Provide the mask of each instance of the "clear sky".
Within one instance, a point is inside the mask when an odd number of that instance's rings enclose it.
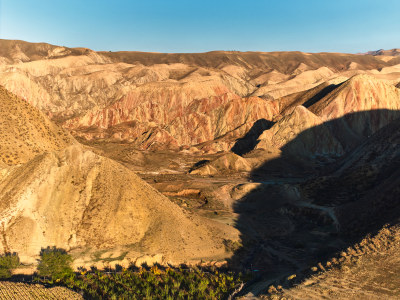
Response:
[[[342,52],[355,53],[369,50],[400,48],[400,0],[241,0],[113,0],[0,0],[0,39],[19,39],[31,42],[44,42],[72,47],[82,46],[97,50],[121,50],[167,52],[202,52],[214,50],[264,51],[278,51],[295,50],[311,52]]]

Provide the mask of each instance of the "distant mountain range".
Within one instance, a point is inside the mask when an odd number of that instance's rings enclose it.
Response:
[[[387,50],[381,49],[373,51],[369,51],[363,54],[369,55],[378,56],[399,56],[400,54],[400,49],[398,48],[394,48],[396,49]]]

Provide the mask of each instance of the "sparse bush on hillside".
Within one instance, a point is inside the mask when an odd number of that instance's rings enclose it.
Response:
[[[3,255],[0,256],[0,278],[7,278],[11,277],[12,273],[12,270],[16,268],[20,265],[20,260],[18,254],[14,252],[15,253],[7,253]]]
[[[71,269],[72,257],[64,249],[53,247],[49,247],[45,248],[41,248],[40,257],[38,268],[39,275],[42,276],[50,277],[53,279],[60,279],[67,276],[71,275],[73,272],[72,267]]]

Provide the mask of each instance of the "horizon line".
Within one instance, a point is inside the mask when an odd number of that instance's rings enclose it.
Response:
[[[353,53],[349,52],[327,51],[318,51],[314,52],[310,51],[292,50],[275,50],[271,51],[253,50],[213,50],[194,52],[162,52],[154,51],[132,50],[95,50],[91,48],[83,46],[70,46],[55,44],[48,42],[40,41],[42,42],[33,42],[25,40],[19,39],[14,39],[0,38],[0,40],[9,41],[23,42],[33,44],[45,44],[53,46],[69,48],[70,49],[88,49],[92,51],[99,52],[109,52],[113,53],[126,52],[147,53],[154,54],[203,54],[215,52],[244,53],[277,53],[296,52],[308,54],[322,54],[326,53],[339,54],[362,55],[373,55],[369,52],[385,51],[398,50],[399,48],[384,49],[382,48],[374,50],[370,50],[365,52],[359,52]]]

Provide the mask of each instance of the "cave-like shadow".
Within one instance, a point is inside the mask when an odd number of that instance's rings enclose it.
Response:
[[[364,149],[373,149],[374,145],[385,142],[384,133],[388,136],[397,134],[400,143],[400,111],[388,110],[374,110],[352,113],[306,130],[299,134],[291,141],[281,148],[282,154],[279,158],[268,161],[253,171],[248,178],[250,183],[236,187],[236,192],[248,192],[234,204],[234,211],[239,215],[235,225],[241,235],[242,245],[235,253],[229,262],[230,268],[250,271],[265,283],[265,289],[270,284],[293,273],[297,273],[331,257],[362,239],[368,233],[372,234],[400,216],[400,144],[392,141],[389,146],[399,150],[397,156],[384,157],[377,163],[368,158],[360,164]],[[383,185],[386,189],[383,195],[377,194],[376,189]],[[358,166],[347,163],[350,161],[359,162]],[[342,167],[341,173],[336,171]]]
[[[261,134],[262,134],[264,130],[268,130],[269,129],[273,126],[274,122],[266,120],[267,119],[260,119],[255,122],[251,128],[246,134],[246,135],[239,139],[238,139],[234,145],[231,150],[234,153],[238,155],[242,155],[249,152],[255,148],[258,143],[258,139]]]

